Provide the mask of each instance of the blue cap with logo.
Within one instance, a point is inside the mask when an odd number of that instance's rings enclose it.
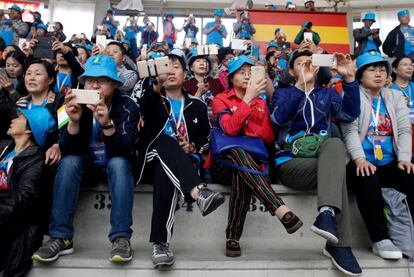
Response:
[[[45,147],[46,139],[48,134],[56,125],[55,119],[53,118],[48,109],[44,107],[28,109],[18,109],[24,115],[27,120],[33,135],[33,137],[37,144],[41,147]]]
[[[372,64],[382,62],[386,65],[388,72],[390,72],[390,66],[388,61],[382,56],[380,52],[372,50],[364,53],[357,58],[356,60],[356,64],[357,70],[356,75],[358,75],[361,70],[362,69],[366,66]]]
[[[22,13],[22,8],[15,4],[13,5],[8,9],[14,10],[20,13]]]
[[[36,28],[39,28],[45,30],[47,33],[48,29],[48,26],[44,24],[41,23],[37,25]]]
[[[224,14],[224,10],[222,9],[216,9],[214,13],[215,16],[220,16],[221,18]]]
[[[235,57],[229,61],[228,66],[228,75],[229,75],[235,72],[241,68],[244,64],[249,64],[253,66],[254,64],[254,63],[248,56],[244,55],[240,55],[240,56]]]
[[[100,55],[93,56],[88,59],[86,63],[84,72],[78,79],[83,85],[85,77],[106,77],[111,79],[116,82],[120,85],[123,85],[123,83],[119,77],[118,78],[117,66],[114,60],[110,57],[105,55],[99,54]]]
[[[372,12],[367,12],[362,20],[363,21],[371,21],[376,22],[375,18],[375,14]]]
[[[408,9],[404,10],[402,10],[397,13],[398,17],[405,16],[405,15],[409,15],[410,13]]]

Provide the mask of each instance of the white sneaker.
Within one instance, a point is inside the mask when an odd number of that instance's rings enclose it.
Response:
[[[402,259],[403,256],[401,251],[393,244],[391,240],[387,239],[386,239],[375,243],[373,243],[372,247],[373,253],[377,254],[379,256],[384,259]]]

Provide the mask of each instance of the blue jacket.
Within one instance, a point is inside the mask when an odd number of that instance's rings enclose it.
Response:
[[[330,137],[332,124],[332,117],[336,117],[339,121],[351,122],[359,116],[360,112],[360,108],[359,85],[357,81],[350,83],[343,83],[343,91],[342,96],[332,89],[317,87],[310,93],[310,98],[313,104],[314,110],[314,124],[310,131],[312,133],[318,133],[323,130],[327,130]],[[311,109],[311,105],[309,101],[305,103],[306,97],[304,92],[294,86],[287,88],[279,89],[273,94],[271,120],[279,129],[278,143],[281,147],[285,143],[287,138],[296,134],[302,131],[307,131],[307,122],[310,127],[312,120]]]
[[[120,156],[130,158],[133,156],[134,149],[137,138],[137,128],[140,117],[140,111],[138,105],[127,95],[121,94],[119,90],[115,90],[114,93],[109,117],[113,120],[116,130],[115,134],[111,136],[104,136],[104,142],[107,148],[109,158]],[[83,113],[80,122],[80,132],[76,135],[70,135],[67,130],[66,126],[62,128],[59,143],[63,156],[70,155],[80,155],[89,153],[89,143],[91,138],[93,121],[92,113],[85,105],[83,108]]]

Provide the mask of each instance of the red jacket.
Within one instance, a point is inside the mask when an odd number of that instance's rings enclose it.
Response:
[[[222,114],[220,122],[223,128],[225,133],[231,136],[237,136],[242,132],[244,135],[252,137],[259,137],[263,139],[266,144],[271,144],[274,140],[274,134],[266,101],[258,97],[251,102],[250,106],[237,96],[233,88],[229,91],[218,94],[213,100],[212,103],[214,118],[216,120],[219,113],[226,109],[230,109],[234,114]]]

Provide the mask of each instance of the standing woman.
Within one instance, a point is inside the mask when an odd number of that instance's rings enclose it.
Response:
[[[228,82],[231,90],[216,95],[212,103],[214,118],[227,136],[238,136],[242,135],[262,139],[269,149],[275,139],[266,100],[261,97],[266,88],[267,83],[266,79],[254,81],[250,79],[251,74],[250,67],[254,64],[252,60],[246,56],[242,55],[231,60],[228,67]],[[252,194],[256,196],[265,206],[272,216],[277,216],[286,229],[288,233],[293,233],[299,229],[303,223],[284,203],[278,194],[273,190],[267,177],[218,163],[213,168],[213,178],[222,183],[232,185],[228,220],[226,232],[226,256],[237,257],[241,255],[241,249],[239,243]],[[224,154],[222,159],[236,166],[261,171],[262,164],[241,148],[233,148]]]
[[[384,216],[384,201],[380,188],[391,187],[405,194],[411,214],[414,215],[414,166],[411,162],[412,155],[411,150],[411,128],[406,100],[401,93],[384,87],[385,83],[390,71],[390,65],[378,52],[370,51],[358,57],[356,77],[360,83],[361,112],[359,118],[352,122],[341,124],[346,147],[352,159],[347,168],[347,179],[355,185],[357,203],[371,240],[373,244],[372,249],[374,253],[385,259],[402,259],[402,252],[394,245],[389,236],[386,220]]]

